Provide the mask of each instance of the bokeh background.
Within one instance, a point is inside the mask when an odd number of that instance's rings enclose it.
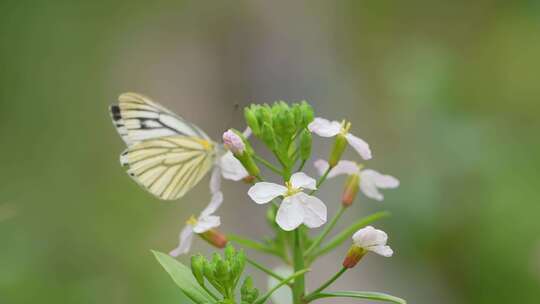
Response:
[[[48,1],[4,0],[0,2],[0,242],[0,303],[188,303],[150,254],[150,249],[167,251],[176,246],[177,234],[188,216],[199,211],[209,200],[206,179],[180,202],[164,203],[152,198],[129,179],[117,161],[124,146],[112,126],[107,109],[122,91],[143,92],[202,127],[216,140],[227,127],[243,128],[242,107],[252,102],[309,100],[322,117],[353,120],[353,132],[370,142],[375,156],[368,166],[401,178],[401,188],[387,192],[384,204],[360,198],[339,226],[375,211],[388,210],[394,215],[376,224],[387,231],[396,254],[390,259],[371,256],[337,283],[335,289],[381,290],[405,298],[411,303],[539,303],[540,293],[540,204],[539,198],[540,142],[540,84],[540,4],[536,1],[143,1]],[[260,224],[264,210],[249,201],[245,193],[248,185],[226,182],[224,187],[226,202],[221,211],[224,230],[259,237],[269,231]],[[308,286],[314,287],[337,268],[346,249],[346,245],[316,264]],[[320,195],[333,214],[337,207],[343,180],[330,181]],[[331,142],[317,138],[316,155],[325,156]],[[209,254],[211,248],[198,241],[194,250]],[[257,285],[264,289],[265,277],[256,275]],[[335,303],[354,303],[345,299]]]

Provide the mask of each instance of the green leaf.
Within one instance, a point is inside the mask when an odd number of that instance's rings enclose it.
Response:
[[[152,252],[158,261],[169,274],[177,285],[178,285],[184,294],[194,302],[198,304],[213,303],[217,302],[198,284],[189,268],[168,255],[157,251],[152,251]]]
[[[351,291],[338,291],[336,292],[330,292],[320,293],[314,296],[309,300],[311,301],[322,298],[342,297],[351,298],[355,298],[371,300],[387,302],[401,304],[406,304],[405,300],[397,297],[382,293],[376,292]]]

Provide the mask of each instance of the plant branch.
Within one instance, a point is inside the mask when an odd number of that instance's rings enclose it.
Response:
[[[293,251],[293,262],[294,270],[297,272],[304,268],[304,259],[301,235],[300,231],[300,227],[294,230]],[[305,280],[303,275],[299,275],[297,279],[295,279],[293,286],[293,304],[303,304],[303,298],[305,290]]]
[[[309,194],[311,195],[314,194],[325,181],[328,175],[332,168],[330,167],[329,167],[318,180],[316,184],[316,189],[311,191]]]
[[[254,250],[270,254],[277,256],[281,258],[281,254],[278,251],[259,242],[241,237],[233,234],[228,234],[227,236],[229,240],[238,244]]]
[[[273,277],[279,281],[283,281],[286,279],[276,273],[270,269],[260,264],[249,258],[246,258],[246,261],[254,267],[263,272],[267,274],[272,277]],[[286,284],[292,287],[292,284],[288,283]]]
[[[313,242],[309,248],[308,248],[304,254],[304,258],[310,255],[313,251],[313,250],[317,248],[318,246],[331,231],[334,227],[339,219],[343,214],[346,209],[342,204],[338,212],[332,219],[325,227],[323,231],[320,234]]]
[[[256,154],[253,154],[253,158],[257,161],[264,165],[275,173],[279,175],[282,175],[282,171],[265,159],[261,157]]]
[[[305,297],[305,302],[309,302],[319,294],[319,293],[332,284],[344,273],[349,269],[345,267],[343,267],[326,282],[314,291],[309,294]]]
[[[258,299],[255,303],[256,304],[260,304],[265,303],[268,298],[278,289],[282,286],[286,284],[290,281],[300,276],[302,276],[307,272],[311,270],[309,269],[303,269],[294,273],[290,276],[286,278],[282,281],[280,282],[265,294]]]

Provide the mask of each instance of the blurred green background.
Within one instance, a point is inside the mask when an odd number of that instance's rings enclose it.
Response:
[[[375,225],[388,231],[395,256],[389,259],[372,256],[353,272],[347,273],[335,288],[385,291],[406,298],[411,303],[538,303],[540,298],[540,237],[539,233],[540,107],[540,6],[538,1],[144,1],[0,1],[0,135],[1,141],[0,208],[0,303],[187,303],[148,251],[152,248],[166,252],[176,245],[178,232],[188,215],[198,212],[208,201],[206,180],[178,203],[159,202],[131,182],[117,161],[123,146],[110,121],[107,108],[124,90],[145,93],[203,128],[216,140],[227,127],[243,128],[241,107],[251,102],[309,99],[320,116],[336,119],[347,118],[353,121],[353,132],[370,142],[375,156],[368,166],[399,177],[403,185],[396,191],[387,191],[383,204],[360,198],[340,226],[359,216],[385,209],[394,215]],[[226,202],[222,210],[223,230],[259,236],[268,231],[259,224],[265,211],[251,203],[245,194],[247,185],[227,183],[225,187]],[[313,287],[336,268],[347,248],[343,247],[317,265],[309,285]],[[342,180],[331,181],[321,195],[332,213],[337,209]],[[316,153],[325,157],[330,142],[318,138]],[[208,254],[211,248],[198,241],[195,249]],[[257,285],[265,287],[265,279],[259,275]]]

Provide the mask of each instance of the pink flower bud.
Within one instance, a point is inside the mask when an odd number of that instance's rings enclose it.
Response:
[[[223,248],[227,245],[228,241],[227,237],[222,233],[219,231],[215,229],[211,229],[199,235],[203,238],[203,239],[212,245],[218,248]]]
[[[224,145],[225,147],[236,155],[242,155],[245,150],[245,145],[241,137],[233,131],[230,129],[223,133],[223,139]]]

